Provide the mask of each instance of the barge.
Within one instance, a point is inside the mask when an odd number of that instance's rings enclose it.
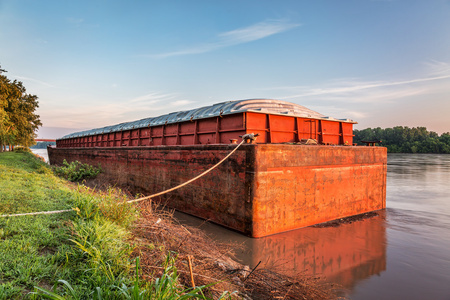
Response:
[[[56,140],[56,147],[48,148],[50,164],[61,164],[64,159],[102,166],[105,177],[113,184],[124,186],[133,193],[151,194],[174,187],[194,177],[215,164],[237,147],[241,136],[252,133],[258,136],[255,142],[244,144],[226,161],[207,175],[182,188],[160,197],[167,206],[219,224],[253,237],[261,237],[345,217],[385,208],[386,200],[386,176],[387,154],[385,147],[353,145],[353,121],[348,119],[336,119],[328,117],[299,105],[283,101],[264,99],[251,99],[225,102],[188,111],[176,112],[153,118],[149,118],[70,134]]]

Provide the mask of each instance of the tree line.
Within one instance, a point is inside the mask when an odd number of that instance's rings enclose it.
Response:
[[[382,140],[381,145],[387,147],[387,151],[393,153],[443,153],[450,154],[450,133],[448,132],[439,135],[435,132],[431,131],[427,131],[426,127],[414,127],[412,128],[400,126],[395,126],[397,127],[381,129],[380,127],[376,128],[369,128],[362,130],[354,130],[354,142],[360,145],[365,144],[361,141],[373,141]]]
[[[8,79],[4,74],[6,71],[0,68],[0,152],[5,151],[7,146],[12,150],[15,145],[20,145],[25,147],[29,147],[35,143],[36,131],[42,124],[39,117],[35,112],[38,107],[38,97],[35,95],[27,94],[26,90],[21,81]]]

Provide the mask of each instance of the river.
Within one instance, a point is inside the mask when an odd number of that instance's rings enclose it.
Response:
[[[31,150],[33,153],[38,155],[44,158],[45,162],[49,163],[48,153],[46,148],[42,149],[34,149],[32,148]]]
[[[387,192],[387,208],[376,217],[335,227],[319,228],[310,227],[258,239],[247,238],[242,235],[179,213],[175,215],[183,222],[203,228],[213,238],[222,241],[231,241],[243,244],[243,250],[236,252],[238,260],[253,267],[261,261],[260,267],[275,267],[282,272],[289,273],[302,272],[319,276],[330,282],[337,283],[343,287],[342,295],[354,300],[371,299],[450,299],[450,155],[416,154],[388,154]]]

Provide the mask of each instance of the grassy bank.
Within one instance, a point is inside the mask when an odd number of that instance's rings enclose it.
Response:
[[[129,209],[119,218],[115,220],[113,204],[121,199],[113,194],[95,195],[86,188],[73,186],[55,176],[46,164],[36,159],[31,153],[0,153],[0,215],[76,208],[76,210],[60,214],[0,218],[0,299],[40,298],[30,293],[39,291],[36,287],[48,290],[54,289],[59,295],[70,294],[75,298],[94,298],[93,291],[100,290],[107,299],[120,298],[120,292],[113,286],[128,285],[132,282],[132,262],[129,255],[133,249],[128,242],[129,234],[127,227],[136,216],[135,211]],[[58,280],[65,280],[68,284],[57,287]]]
[[[9,153],[0,153],[0,215],[65,209],[74,208],[66,213],[48,215],[5,217],[0,218],[0,299],[47,298],[58,299],[134,299],[161,298],[157,295],[165,293],[175,299],[180,295],[204,298],[199,288],[186,290],[179,284],[173,258],[167,258],[165,264],[160,266],[163,271],[159,282],[142,280],[136,275],[139,271],[136,259],[132,254],[135,247],[130,228],[139,215],[133,205],[123,204],[127,197],[116,190],[97,191],[81,186],[76,186],[54,176],[49,167],[29,153]],[[163,281],[165,286],[158,286]]]
[[[276,297],[284,299],[326,299],[333,298],[332,290],[315,279],[303,276],[292,278],[261,269],[252,270],[235,262],[229,257],[232,247],[214,243],[198,229],[184,226],[176,222],[169,213],[148,202],[136,205],[122,204],[127,198],[120,190],[108,188],[94,190],[82,185],[77,185],[56,177],[49,166],[37,159],[30,153],[8,153],[0,153],[0,215],[66,209],[71,211],[59,214],[0,218],[0,299],[192,299],[272,299]]]
[[[58,267],[66,260],[65,255],[70,249],[67,238],[70,233],[68,225],[69,214],[61,215],[38,216],[7,218],[0,218],[0,299],[22,298],[29,292],[33,291],[35,284],[48,287],[52,285],[54,276],[68,277],[64,270]],[[0,214],[10,214],[70,208],[74,198],[74,193],[57,178],[52,173],[43,163],[35,159],[31,154],[7,152],[0,154]]]

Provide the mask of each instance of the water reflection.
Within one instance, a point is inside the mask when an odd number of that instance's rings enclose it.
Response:
[[[384,213],[380,215],[373,218],[333,227],[320,228],[310,227],[258,239],[247,239],[246,244],[250,255],[242,260],[254,265],[261,261],[265,262],[268,266],[272,265],[286,273],[293,273],[304,272],[325,277],[329,281],[338,283],[349,288],[357,281],[386,270],[386,231]]]
[[[254,267],[261,261],[263,267],[274,268],[281,272],[286,274],[305,273],[319,276],[324,278],[328,281],[337,283],[347,288],[352,288],[358,281],[383,272],[386,268],[386,235],[385,214],[382,210],[377,217],[354,222],[350,224],[343,224],[337,227],[327,227],[323,228],[309,227],[257,239],[248,238],[234,232],[229,231],[213,224],[205,224],[200,220],[180,213],[176,214],[177,218],[182,219],[184,223],[189,223],[193,226],[200,226],[214,238],[223,241],[231,241],[243,243],[245,250],[237,252],[237,259],[243,263]]]
[[[31,149],[31,150],[33,153],[38,155],[44,158],[44,161],[48,163],[49,161],[47,149],[46,148],[44,149]]]

